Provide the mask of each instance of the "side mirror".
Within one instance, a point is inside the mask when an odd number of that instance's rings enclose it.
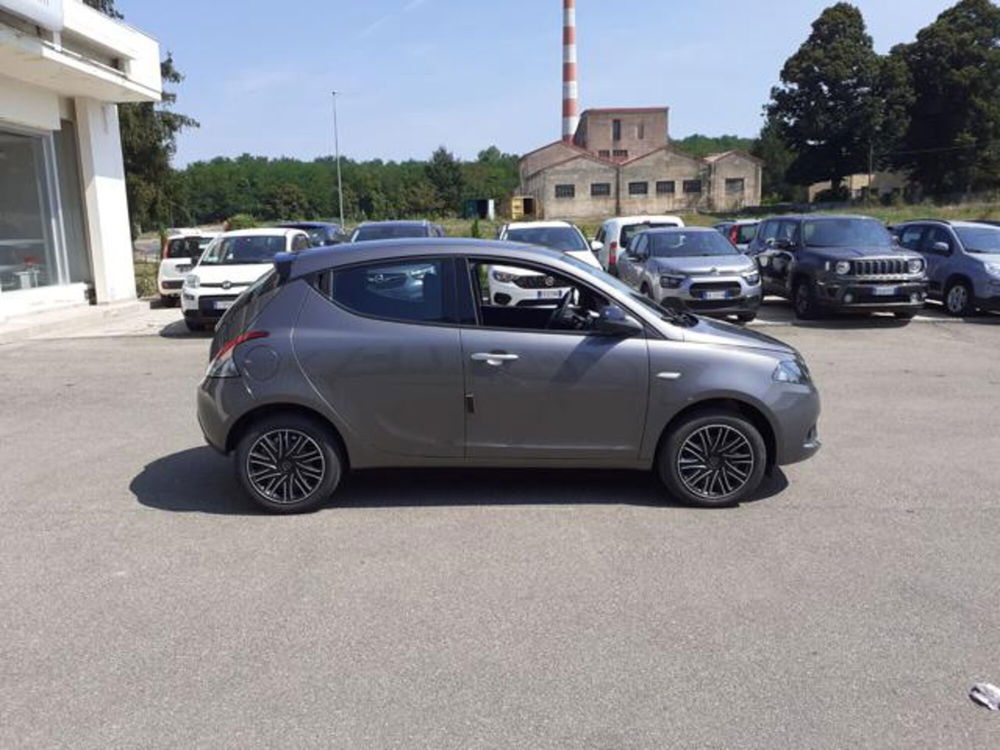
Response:
[[[590,243],[591,250],[596,254],[604,249],[604,243],[599,241],[595,240]]]
[[[934,243],[931,247],[931,251],[937,254],[944,255],[948,255],[951,253],[951,249],[947,242],[939,241]]]
[[[778,238],[772,241],[772,245],[775,249],[784,250],[791,250],[795,249],[795,245],[791,240],[784,238]]]
[[[600,310],[594,329],[598,333],[603,335],[624,338],[642,334],[643,326],[619,306],[612,304],[604,307]]]

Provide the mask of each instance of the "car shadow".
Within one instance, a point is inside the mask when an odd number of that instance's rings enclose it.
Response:
[[[613,470],[498,469],[391,469],[354,472],[348,476],[326,508],[362,508],[515,505],[625,505],[655,507],[682,507],[670,500],[652,473]],[[129,488],[141,505],[164,511],[229,515],[264,515],[245,495],[234,474],[231,460],[206,447],[198,447],[172,454],[151,462],[131,481]],[[777,496],[787,488],[788,480],[777,467],[743,505]]]
[[[187,326],[184,320],[180,319],[165,326],[160,330],[159,335],[165,338],[211,339],[214,334],[214,328],[203,331],[190,331]]]

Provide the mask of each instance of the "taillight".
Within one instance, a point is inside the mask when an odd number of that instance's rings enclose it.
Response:
[[[251,340],[267,338],[270,332],[264,331],[250,331],[240,335],[224,344],[210,364],[207,373],[207,377],[220,378],[239,377],[239,372],[233,360],[233,353],[238,346]]]
[[[738,245],[739,233],[739,227],[734,225],[730,230],[730,240],[733,245]]]
[[[612,241],[609,246],[609,266],[613,266],[616,265],[617,256],[617,252],[619,245],[617,241]]]

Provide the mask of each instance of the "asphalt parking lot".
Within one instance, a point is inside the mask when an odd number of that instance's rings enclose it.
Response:
[[[2,345],[7,399],[0,415],[3,524],[0,535],[0,747],[159,747],[698,748],[997,747],[1000,720],[966,698],[974,681],[1000,682],[1000,501],[995,464],[1000,453],[1000,316],[955,322],[840,321],[768,330],[805,353],[824,397],[823,450],[815,459],[777,474],[755,501],[731,510],[705,511],[672,506],[648,476],[614,472],[408,471],[353,476],[328,510],[292,519],[261,516],[242,498],[227,462],[203,446],[193,412],[193,390],[206,365],[207,338],[186,336],[161,310],[163,320],[113,336],[53,337]]]

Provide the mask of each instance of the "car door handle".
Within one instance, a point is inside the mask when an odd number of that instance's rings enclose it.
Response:
[[[493,352],[491,353],[475,353],[470,356],[472,360],[478,362],[483,362],[491,366],[500,366],[507,362],[517,361],[520,355],[507,353]]]

